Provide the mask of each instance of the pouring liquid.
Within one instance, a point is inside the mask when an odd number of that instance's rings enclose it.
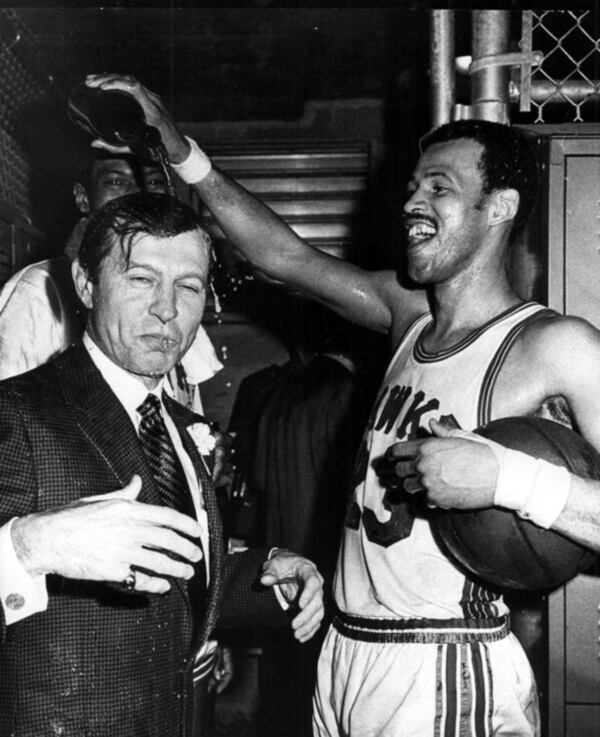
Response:
[[[166,150],[164,145],[161,141],[155,145],[147,148],[149,158],[154,162],[155,162],[161,170],[164,178],[167,191],[170,196],[175,196],[175,189],[173,181],[172,172],[170,167]]]

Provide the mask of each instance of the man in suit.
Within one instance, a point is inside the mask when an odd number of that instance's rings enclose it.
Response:
[[[73,200],[81,216],[66,243],[63,255],[28,265],[13,275],[3,287],[0,296],[0,379],[8,378],[36,367],[62,352],[70,345],[80,340],[85,326],[85,312],[75,292],[71,277],[71,263],[78,253],[81,240],[90,212],[115,198],[140,191],[164,193],[168,190],[163,173],[154,163],[141,161],[132,155],[126,154],[115,155],[94,149],[80,156],[73,188]],[[169,375],[166,389],[171,396],[195,411],[202,412],[199,384],[213,376],[221,367],[209,338],[201,324],[198,330],[194,342],[181,363]]]
[[[294,605],[292,627],[300,642],[314,635],[322,617],[322,580],[310,562],[285,550],[259,550],[225,557],[207,458],[215,444],[208,424],[163,393],[164,377],[190,346],[202,316],[208,279],[209,241],[192,209],[162,194],[134,194],[112,201],[91,215],[73,271],[78,296],[90,312],[83,342],[31,372],[7,380],[0,385],[0,506],[2,578],[0,582],[0,734],[21,737],[50,735],[108,737],[182,737],[191,733],[191,676],[194,658],[216,623],[233,627],[250,621],[278,626],[290,620],[279,602]],[[277,598],[268,588],[277,583]]]

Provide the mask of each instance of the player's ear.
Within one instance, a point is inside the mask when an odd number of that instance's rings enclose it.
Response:
[[[489,208],[489,224],[492,226],[511,221],[515,218],[518,210],[520,199],[519,193],[514,189],[510,188],[494,190],[490,195]]]
[[[73,194],[75,201],[76,206],[81,213],[89,213],[91,209],[90,201],[89,196],[86,189],[83,184],[79,182],[75,182],[73,186]]]
[[[79,259],[75,259],[72,264],[72,277],[78,297],[87,309],[92,309],[93,305],[93,299],[94,285],[87,272],[80,263]]]

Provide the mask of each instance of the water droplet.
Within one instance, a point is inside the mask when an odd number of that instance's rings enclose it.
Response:
[[[216,313],[219,314],[222,312],[222,308],[220,300],[215,288],[213,280],[211,278],[209,285],[214,301],[214,308]]]

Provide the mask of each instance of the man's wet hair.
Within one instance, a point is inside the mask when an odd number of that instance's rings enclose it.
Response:
[[[526,225],[536,201],[539,184],[538,162],[534,151],[523,134],[508,125],[482,120],[460,120],[445,124],[431,131],[420,139],[420,149],[422,153],[432,145],[460,139],[474,140],[482,145],[483,149],[479,163],[479,167],[483,180],[483,195],[489,194],[495,190],[510,188],[515,189],[519,194],[519,207],[513,223],[514,232],[518,231]]]
[[[135,193],[112,200],[96,210],[91,215],[85,229],[79,252],[79,262],[93,283],[97,283],[101,266],[112,250],[116,242],[120,246],[125,265],[129,263],[134,238],[141,233],[160,238],[169,238],[191,231],[200,230],[208,249],[210,245],[210,238],[203,228],[199,217],[192,207],[169,195],[157,193]]]

